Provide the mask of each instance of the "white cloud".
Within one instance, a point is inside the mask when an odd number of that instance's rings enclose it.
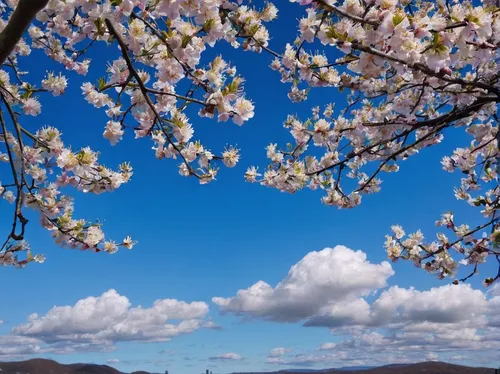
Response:
[[[498,282],[494,284],[490,290],[488,290],[488,293],[492,296],[500,296],[500,282]]]
[[[397,352],[393,352],[373,353],[369,348],[366,352],[367,347],[355,346],[350,346],[344,342],[333,347],[334,343],[329,343],[329,347],[328,352],[320,353],[317,350],[309,353],[304,353],[292,355],[287,355],[279,357],[268,357],[265,362],[272,365],[277,365],[291,367],[296,367],[301,366],[323,368],[321,369],[347,366],[378,366],[388,364],[407,363],[419,361],[423,360],[421,350],[417,354],[419,359],[411,359],[404,354]]]
[[[448,284],[425,291],[418,291],[413,288],[407,289],[396,287],[392,287],[383,293],[373,305],[373,317],[377,319],[377,323],[382,323],[393,319],[417,322],[456,323],[461,321],[474,319],[483,315],[487,307],[487,299],[482,291],[473,289],[468,285],[464,284],[456,285],[450,285]]]
[[[429,361],[439,361],[439,356],[433,352],[428,352],[425,357],[426,360]]]
[[[353,361],[380,364],[440,359],[468,352],[476,360],[500,349],[500,286],[493,287],[489,290],[475,289],[468,284],[454,285],[443,283],[438,287],[423,290],[393,286],[382,290],[387,284],[387,280],[394,272],[388,263],[374,264],[370,263],[363,252],[350,250],[343,245],[308,254],[292,268],[286,277],[274,287],[263,281],[259,281],[249,288],[240,290],[231,298],[214,297],[212,301],[219,306],[222,313],[232,313],[243,317],[258,318],[278,322],[303,322],[304,326],[327,327],[340,341],[322,344],[314,353],[293,355],[281,352],[267,355],[266,363],[280,365],[326,365],[333,367],[347,357],[351,365]]]
[[[119,341],[141,341],[152,342],[167,341],[176,336],[190,333],[202,327],[209,309],[207,304],[203,302],[196,302],[188,303],[172,299],[156,300],[150,308],[132,307],[127,297],[118,294],[115,290],[111,289],[98,297],[89,297],[80,300],[73,306],[55,306],[43,316],[32,315],[27,323],[16,326],[12,331],[14,335],[37,337],[48,343],[65,341],[78,342],[94,342],[113,343]],[[173,320],[178,322],[169,322]]]
[[[482,351],[493,349],[500,349],[500,330],[496,324],[498,313],[494,312],[500,305],[500,298],[496,297],[488,299],[482,291],[473,289],[470,285],[445,285],[424,291],[391,287],[385,291],[368,306],[368,310],[351,308],[352,318],[345,318],[346,313],[338,314],[334,308],[324,315],[311,317],[306,326],[324,326],[329,328],[334,335],[349,337],[337,343],[334,349],[343,349],[352,352],[360,351],[375,355],[379,354],[388,355],[397,352],[403,352],[415,361],[422,361],[421,352],[431,352],[435,354],[442,352],[461,352],[465,350]]]
[[[29,355],[35,355],[40,353],[43,342],[38,339],[31,338],[27,337],[13,336],[0,336],[0,356],[3,359],[17,358]]]
[[[96,351],[103,352],[110,351],[114,348],[109,345],[105,345],[89,343],[59,342],[49,345],[48,345],[42,340],[37,338],[13,335],[4,335],[0,337],[0,359],[18,359],[33,356],[47,354],[65,354],[77,352],[85,352]]]
[[[242,360],[242,356],[239,355],[239,354],[231,352],[232,353],[225,353],[221,355],[217,356],[210,357],[209,360],[214,361],[238,361]]]
[[[164,367],[173,361],[169,360],[161,359],[137,359],[125,360],[114,358],[110,359],[109,359],[104,362],[108,365],[115,365],[119,364],[122,365],[139,367],[143,367],[146,365],[153,365],[161,367]]]
[[[321,326],[333,328],[345,326],[366,326],[375,327],[398,323],[458,323],[464,321],[475,321],[480,323],[488,307],[488,302],[485,295],[482,291],[473,289],[469,285],[461,284],[459,285],[445,285],[425,291],[419,291],[412,288],[406,289],[395,286],[386,290],[370,305],[365,299],[361,298],[349,301],[341,305],[336,304],[323,308],[318,315],[310,316],[306,322],[306,326]]]
[[[219,306],[222,313],[232,313],[242,316],[256,317],[281,322],[290,322],[304,320],[305,326],[321,326],[333,329],[354,328],[383,328],[399,326],[415,327],[419,324],[446,324],[461,323],[462,327],[477,328],[484,324],[489,304],[493,303],[495,298],[488,301],[486,295],[480,290],[476,290],[468,285],[445,285],[422,291],[411,288],[407,289],[396,286],[391,287],[382,292],[374,302],[369,303],[365,297],[387,285],[386,280],[394,273],[389,263],[374,264],[370,263],[363,252],[350,250],[342,245],[334,248],[327,248],[319,252],[310,252],[290,270],[287,277],[274,288],[262,280],[245,290],[239,290],[235,296],[227,298],[214,297],[213,302]]]
[[[500,295],[499,295],[490,299],[488,303],[488,305],[489,325],[495,327],[500,328],[500,313],[498,312],[500,309]]]
[[[305,326],[321,326],[336,327],[354,325],[366,325],[370,324],[370,306],[365,299],[361,298],[347,300],[342,303],[334,303],[323,308],[315,315],[311,315],[305,322]]]
[[[210,320],[204,323],[202,327],[207,329],[218,330],[222,330],[223,328],[219,325]]]
[[[291,349],[282,347],[276,347],[278,348],[273,348],[270,352],[268,357],[280,357],[291,351]]]
[[[329,365],[336,362],[346,360],[350,358],[347,352],[339,351],[338,352],[325,354],[299,354],[291,356],[285,357],[268,357],[266,361],[269,364],[277,365],[294,366],[313,366],[317,364]]]
[[[227,298],[215,297],[211,300],[220,307],[221,312],[262,318],[277,321],[296,322],[320,314],[323,309],[333,307],[341,308],[345,302],[354,302],[358,297],[366,296],[387,285],[387,279],[395,273],[387,261],[380,264],[373,264],[366,260],[366,254],[360,251],[354,251],[344,246],[337,246],[333,248],[326,248],[318,252],[311,252],[295,265],[291,269],[286,277],[274,288],[262,280],[245,290],[239,290],[235,296]]]
[[[335,343],[328,342],[321,345],[318,349],[319,350],[332,350],[336,348],[337,344]]]

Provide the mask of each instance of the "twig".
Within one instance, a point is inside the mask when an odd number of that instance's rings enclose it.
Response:
[[[126,62],[129,72],[136,80],[146,102],[152,111],[159,123],[160,128],[166,137],[168,141],[180,156],[183,160],[190,173],[200,179],[200,177],[191,167],[178,147],[172,140],[169,134],[164,131],[162,125],[161,126],[162,119],[155,107],[148,94],[147,88],[145,86],[140,76],[134,67],[129,55],[127,51],[127,46],[119,35],[109,19],[105,19],[105,23],[109,31],[115,38],[120,46],[122,54]]]

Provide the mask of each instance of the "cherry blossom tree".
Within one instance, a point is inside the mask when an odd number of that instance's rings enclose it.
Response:
[[[99,164],[98,155],[88,147],[76,152],[63,143],[61,133],[50,126],[32,134],[22,126],[22,115],[38,116],[42,108],[36,96],[49,93],[56,97],[64,93],[68,81],[64,75],[48,74],[42,82],[29,82],[22,71],[22,60],[38,47],[72,73],[85,74],[91,62],[84,55],[97,41],[115,45],[122,56],[108,64],[105,78],[82,85],[82,94],[91,105],[105,110],[109,118],[103,135],[114,145],[128,128],[138,137],[151,137],[156,157],[177,159],[180,175],[193,177],[203,184],[214,180],[221,164],[231,168],[239,161],[239,150],[231,146],[218,155],[193,138],[194,130],[185,108],[198,106],[198,115],[241,125],[253,117],[254,106],[244,93],[243,80],[221,55],[202,67],[200,60],[205,48],[226,40],[235,48],[271,55],[271,66],[290,87],[289,98],[294,102],[305,101],[313,88],[345,91],[348,103],[337,111],[333,103],[322,108],[313,105],[310,118],[287,117],[284,124],[294,141],[282,148],[272,142],[266,149],[270,164],[262,174],[252,165],[245,174],[246,180],[292,193],[302,189],[323,190],[322,203],[341,208],[356,208],[364,195],[379,192],[384,172],[397,172],[402,161],[428,147],[439,144],[448,131],[461,127],[471,138],[470,147],[457,149],[442,161],[445,171],[462,173],[460,184],[453,189],[456,197],[479,209],[485,221],[475,228],[455,221],[452,213],[445,214],[436,224],[452,231],[450,240],[443,231],[435,241],[427,242],[420,231],[407,235],[400,226],[393,226],[391,235],[387,235],[386,248],[390,258],[409,260],[442,278],[455,275],[459,264],[473,265],[473,273],[454,282],[465,281],[476,273],[478,265],[491,258],[499,262],[499,272],[485,279],[487,286],[500,278],[498,156],[498,105],[500,101],[499,64],[500,30],[500,4],[495,0],[481,2],[405,0],[290,0],[303,7],[304,17],[298,22],[298,38],[284,47],[270,48],[266,23],[277,17],[278,9],[271,3],[252,5],[240,0],[35,0],[9,0],[2,7],[2,29],[0,36],[0,80],[2,139],[6,149],[0,158],[11,165],[12,181],[2,181],[1,195],[14,204],[14,224],[0,252],[1,263],[22,266],[31,260],[42,261],[42,256],[33,256],[23,238],[27,222],[22,209],[33,208],[40,212],[42,225],[52,233],[58,243],[83,250],[115,252],[120,246],[131,248],[134,242],[128,237],[118,243],[104,238],[100,225],[73,217],[73,199],[60,193],[62,187],[72,187],[85,192],[100,193],[114,190],[131,179],[132,167],[126,162],[115,171]],[[27,252],[26,259],[19,259],[19,252]]]
[[[381,189],[381,173],[397,172],[402,161],[442,141],[446,132],[453,128],[462,128],[471,138],[470,146],[456,150],[442,160],[443,170],[462,173],[461,184],[453,188],[456,198],[479,209],[485,221],[475,228],[455,220],[452,212],[446,213],[435,224],[451,230],[452,239],[440,232],[435,241],[425,241],[421,230],[408,235],[400,226],[393,226],[385,245],[389,257],[395,261],[401,259],[409,260],[441,278],[455,275],[459,264],[473,265],[472,274],[453,282],[465,281],[476,273],[478,265],[493,257],[499,264],[498,273],[483,280],[486,286],[500,279],[500,238],[498,168],[499,119],[497,113],[500,96],[500,2],[487,0],[476,3],[465,1],[357,0],[300,0],[300,5],[305,6],[305,17],[299,21],[299,37],[281,53],[270,51],[275,58],[270,66],[281,74],[281,80],[290,84],[289,98],[295,102],[306,100],[310,89],[318,87],[332,87],[348,92],[347,105],[335,114],[333,103],[325,108],[314,107],[309,118],[287,117],[284,125],[291,133],[294,143],[282,148],[272,143],[267,148],[268,168],[261,176],[255,167],[248,168],[246,180],[292,193],[305,188],[323,191],[322,203],[341,208],[352,208],[360,205],[363,195],[375,193]],[[320,52],[306,52],[309,46]]]
[[[129,127],[137,138],[149,137],[152,141],[157,159],[172,158],[180,161],[179,173],[184,176],[193,176],[203,185],[215,179],[220,164],[233,168],[239,159],[239,150],[231,146],[218,155],[193,138],[194,129],[185,111],[188,106],[199,106],[198,115],[224,121],[230,120],[239,126],[254,116],[254,107],[243,91],[243,78],[219,55],[206,66],[200,66],[201,55],[206,48],[224,40],[239,48],[241,39],[245,41],[245,49],[258,50],[267,44],[269,36],[263,24],[276,18],[277,9],[270,3],[257,10],[231,1],[178,1],[114,0],[108,1],[8,0],[0,5],[2,15],[0,39],[0,121],[5,152],[0,153],[0,159],[10,164],[11,180],[0,180],[0,196],[14,205],[12,227],[0,250],[0,264],[22,267],[32,261],[43,262],[43,255],[33,255],[24,237],[28,221],[23,212],[26,207],[39,211],[42,226],[51,232],[57,243],[72,248],[113,253],[120,247],[132,248],[135,243],[129,236],[119,242],[106,239],[100,224],[75,217],[73,199],[62,192],[62,188],[72,187],[80,191],[97,194],[114,190],[130,180],[133,170],[129,163],[123,163],[115,170],[100,164],[98,154],[89,147],[77,151],[64,143],[61,132],[53,127],[45,127],[32,134],[23,126],[22,115],[38,116],[42,109],[37,96],[42,94],[63,95],[69,81],[64,75],[50,73],[40,82],[32,82],[22,69],[23,61],[35,49],[40,49],[72,73],[86,75],[91,60],[85,58],[86,51],[97,41],[115,45],[122,55],[107,65],[106,75],[96,83],[86,82],[81,88],[85,100],[95,107],[104,109],[109,118],[103,134],[114,146]],[[186,92],[179,91],[187,85]]]

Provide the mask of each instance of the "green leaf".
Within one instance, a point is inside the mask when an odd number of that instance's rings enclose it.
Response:
[[[393,17],[392,21],[394,26],[396,26],[400,24],[405,18],[405,13],[398,11],[398,13],[397,11]]]
[[[183,35],[182,40],[182,48],[184,48],[191,42],[192,38],[192,36],[188,35]]]
[[[31,91],[27,91],[25,92],[21,95],[22,100],[23,99],[26,99],[30,97],[31,97],[32,93]]]
[[[500,245],[500,231],[496,231],[492,234],[493,240],[493,245],[495,249],[498,249]]]
[[[104,23],[103,19],[99,18],[95,20],[94,23],[97,29],[98,35],[103,35],[105,30],[104,29]]]
[[[206,20],[203,26],[203,30],[208,33],[212,28],[215,24],[215,20],[213,19],[209,19],[207,20]]]
[[[103,90],[106,84],[105,78],[101,77],[102,78],[99,78],[96,85],[99,91]]]
[[[341,35],[336,31],[334,26],[333,25],[329,27],[326,32],[326,35],[328,38],[339,39]]]

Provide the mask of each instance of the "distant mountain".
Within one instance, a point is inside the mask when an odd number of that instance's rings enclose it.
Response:
[[[52,360],[42,359],[32,359],[27,361],[15,362],[4,362],[0,363],[1,374],[122,374],[121,372],[107,365],[85,364],[81,363],[65,365]]]
[[[345,374],[349,373],[362,374],[495,374],[495,369],[479,367],[472,367],[457,365],[441,362],[421,362],[423,363],[407,364],[399,364],[368,368],[364,367],[358,367],[317,370],[291,369],[278,371],[269,373],[232,373],[235,374],[286,374],[290,373],[311,374],[325,373],[332,374]]]
[[[106,365],[86,364],[71,364],[66,366],[73,369],[76,373],[83,374],[91,373],[94,374],[117,374],[121,373],[117,370],[111,367]]]
[[[31,359],[31,360],[16,362],[0,362],[0,374],[127,374],[121,372],[114,368],[107,365],[103,365],[83,363],[77,363],[65,365],[52,360],[44,359]],[[130,374],[156,374],[143,371],[137,371]]]
[[[375,368],[377,367],[371,366],[353,366],[349,367],[342,367],[335,370],[342,371],[355,371],[366,370]]]
[[[357,371],[371,369],[377,367],[371,366],[351,366],[349,367],[334,368],[324,369],[292,369],[280,370],[279,373],[312,373],[321,373],[339,371]]]
[[[306,374],[316,374],[320,373],[331,374],[346,374],[350,373],[357,374],[495,374],[495,369],[490,368],[472,367],[451,364],[440,362],[423,362],[414,364],[398,364],[379,367],[348,367],[333,369],[316,370],[302,369],[292,369],[277,371],[270,373],[243,373],[246,374],[291,374],[295,373]],[[52,360],[42,359],[32,359],[27,361],[15,362],[0,362],[0,374],[125,374],[107,365],[103,365],[80,363],[65,365]],[[153,374],[143,371],[132,373],[133,374]]]

